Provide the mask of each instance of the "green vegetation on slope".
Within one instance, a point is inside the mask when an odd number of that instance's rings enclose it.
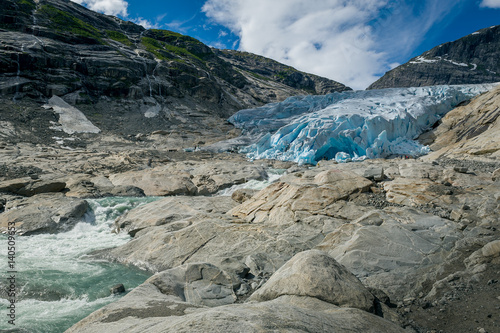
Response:
[[[102,33],[91,25],[63,11],[58,9],[51,5],[43,5],[40,10],[40,12],[48,16],[48,17],[52,23],[51,28],[54,28],[56,31],[64,33],[68,32],[74,34],[78,36],[90,38],[95,40],[101,44],[103,43],[102,38],[103,37]]]
[[[132,47],[133,45],[133,43],[129,40],[127,36],[120,32],[111,30],[105,30],[107,37],[113,40],[121,43],[127,46]]]

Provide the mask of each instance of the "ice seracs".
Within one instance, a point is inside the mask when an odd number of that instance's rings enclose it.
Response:
[[[291,97],[280,103],[269,104],[255,109],[241,110],[228,120],[237,127],[244,129],[245,133],[255,137],[256,142],[242,149],[250,158],[257,159],[265,158],[294,161],[300,163],[316,164],[321,159],[335,159],[339,161],[358,160],[368,158],[386,157],[392,155],[420,155],[428,152],[428,148],[413,140],[434,124],[444,115],[458,104],[492,88],[495,84],[474,85],[440,86],[409,88],[400,88],[334,93],[322,96],[297,96]]]

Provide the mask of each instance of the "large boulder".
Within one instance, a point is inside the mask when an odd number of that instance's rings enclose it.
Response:
[[[173,175],[167,170],[153,169],[151,170],[131,171],[119,174],[111,175],[110,179],[114,186],[137,186],[143,190],[146,195],[151,196],[184,195],[195,195],[197,192],[197,188],[189,178],[190,177]]]
[[[293,173],[284,177],[277,183],[271,185],[227,213],[248,222],[256,223],[267,222],[265,223],[287,224],[297,220],[297,213],[319,214],[338,200],[346,199],[350,194],[367,191],[373,183],[369,180],[354,173],[334,168],[319,168]]]
[[[155,201],[132,210],[121,216],[113,223],[117,231],[125,231],[132,235],[145,228],[163,225],[185,219],[194,216],[207,216],[207,214],[223,214],[238,204],[229,197],[197,197],[175,196]]]
[[[55,194],[39,194],[25,199],[13,201],[13,204],[7,203],[5,212],[0,215],[0,231],[5,233],[10,225],[15,224],[17,235],[28,235],[40,233],[52,233],[69,230],[78,222],[81,221],[88,208],[88,203],[84,200],[66,197],[60,193]]]
[[[417,285],[422,272],[435,269],[441,265],[444,257],[448,256],[456,241],[462,236],[458,225],[451,221],[412,209],[396,207],[389,207],[383,210],[373,210],[348,224],[343,225],[326,236],[323,242],[315,248],[326,252],[362,280],[364,284],[383,290],[393,297],[402,298]]]
[[[311,250],[297,254],[273,274],[266,284],[251,296],[250,300],[262,301],[271,300],[284,295],[292,295],[314,297],[337,306],[358,308],[367,311],[373,311],[374,303],[374,297],[355,276],[333,258],[321,251],[315,250]]]

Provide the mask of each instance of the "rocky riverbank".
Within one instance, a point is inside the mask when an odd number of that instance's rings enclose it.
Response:
[[[17,221],[25,234],[68,230],[85,212],[85,198],[115,195],[161,195],[166,197],[130,211],[115,222],[116,232],[128,232],[134,239],[123,246],[94,253],[94,257],[135,265],[158,273],[122,299],[96,312],[72,328],[68,332],[169,331],[231,331],[244,326],[250,331],[290,328],[300,331],[384,331],[451,332],[450,326],[461,330],[494,332],[500,326],[495,315],[500,304],[498,277],[500,252],[498,222],[500,189],[499,162],[427,156],[423,159],[368,160],[358,163],[338,164],[324,160],[314,167],[274,161],[247,161],[242,155],[152,150],[144,146],[131,152],[120,145],[107,145],[104,150],[69,150],[25,144],[3,144],[1,159],[3,177],[0,183],[4,213],[0,214],[2,229],[11,221]],[[213,196],[219,190],[254,179],[265,179],[269,167],[286,169],[286,174],[278,181],[258,192],[241,196],[241,190],[230,197]]]
[[[129,211],[114,222],[115,232],[127,233],[134,238],[120,247],[93,252],[92,257],[134,265],[157,274],[120,300],[97,311],[71,328],[68,332],[117,332],[125,330],[137,332],[180,332],[258,330],[337,331],[494,332],[498,330],[500,253],[499,232],[500,165],[495,131],[498,121],[499,87],[448,113],[437,128],[423,136],[435,151],[419,159],[379,159],[339,164],[333,161],[323,161],[314,166],[267,160],[249,161],[241,154],[175,149],[153,135],[134,141],[99,134],[99,142],[88,142],[86,149],[3,142],[0,151],[1,227],[4,232],[9,222],[16,222],[20,234],[55,233],[70,229],[87,211],[86,197],[153,195],[165,197]],[[285,173],[280,179],[261,190],[238,190],[231,196],[220,196],[221,190],[248,182],[268,179],[270,167]],[[467,113],[467,122],[457,120]]]

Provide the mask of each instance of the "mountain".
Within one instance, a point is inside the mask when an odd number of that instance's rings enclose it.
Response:
[[[377,89],[397,87],[412,87],[438,85],[469,84],[488,83],[500,81],[500,25],[482,29],[455,41],[442,44],[412,59],[408,62],[389,71],[385,75],[368,87],[368,89]]]
[[[0,96],[5,102],[1,109],[2,121],[11,121],[18,127],[30,122],[15,133],[31,132],[34,126],[43,134],[30,140],[50,139],[52,133],[46,129],[55,118],[40,111],[40,105],[55,95],[78,109],[101,130],[130,135],[158,130],[173,129],[196,130],[202,128],[214,129],[214,120],[219,124],[238,110],[278,101],[297,94],[320,94],[351,89],[339,83],[299,71],[269,59],[235,51],[221,51],[214,49],[191,37],[164,30],[147,30],[136,24],[93,12],[73,2],[64,0],[5,0],[0,3]],[[13,112],[12,108],[21,108],[28,118],[35,117],[37,122],[20,118],[19,112]]]

